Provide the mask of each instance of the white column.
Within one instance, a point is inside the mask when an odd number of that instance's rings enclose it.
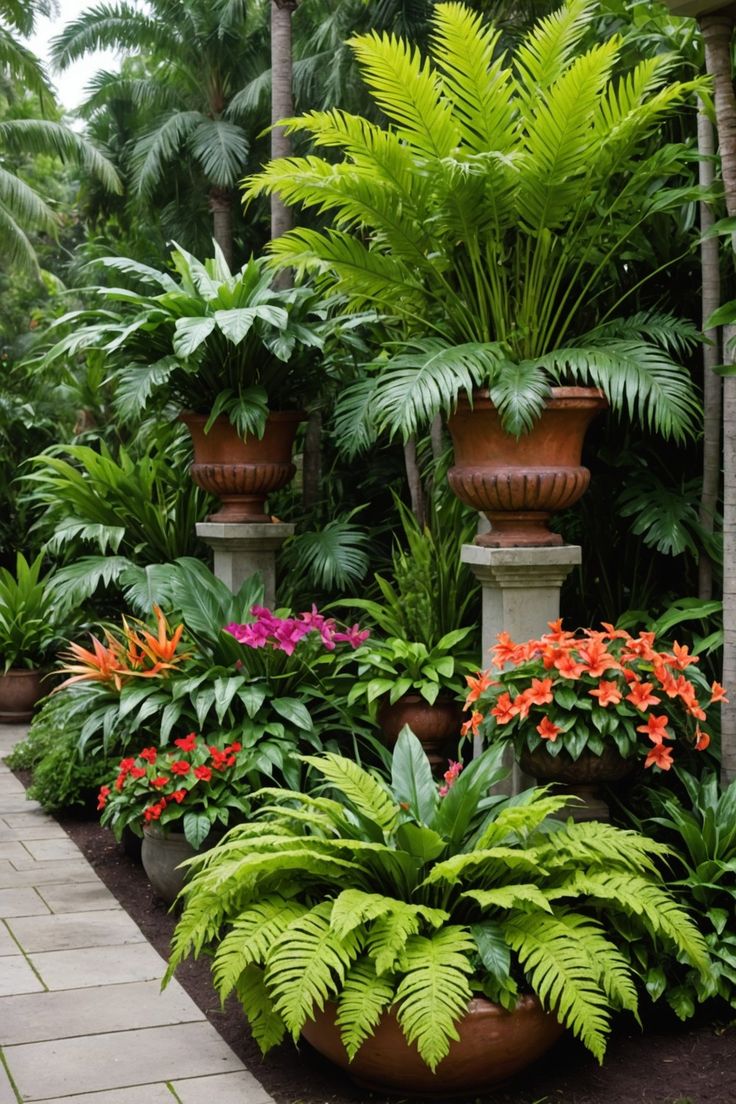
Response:
[[[197,535],[214,550],[214,574],[235,593],[246,579],[256,572],[261,574],[264,584],[264,604],[272,608],[275,604],[276,554],[286,539],[294,534],[295,525],[279,522],[245,523],[199,522],[196,527]]]

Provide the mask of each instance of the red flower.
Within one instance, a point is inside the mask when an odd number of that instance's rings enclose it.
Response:
[[[212,773],[211,769],[206,766],[198,766],[194,768],[194,773],[196,778],[203,781],[208,781],[211,779]]]
[[[174,741],[175,745],[185,752],[193,752],[196,748],[197,739],[196,734],[192,732],[183,738],[178,739]]]
[[[109,786],[104,785],[99,789],[97,809],[98,811],[103,810],[106,805],[108,797],[111,791]]]
[[[125,758],[121,760],[119,766],[119,770],[123,776],[127,775],[135,765],[135,760],[132,758]]]
[[[598,685],[598,688],[589,691],[590,695],[598,698],[599,706],[615,705],[619,704],[622,697],[620,689],[617,683],[612,681],[601,680]]]
[[[179,805],[183,801],[186,796],[187,792],[185,789],[177,789],[170,795],[170,799],[176,801]]]
[[[167,785],[170,780],[167,776],[162,775],[151,780],[151,786],[158,788],[162,788]]]
[[[626,695],[626,700],[630,701],[638,710],[644,712],[651,705],[659,704],[661,699],[650,692],[654,689],[652,683],[635,681],[631,685],[630,693]]]
[[[656,743],[650,750],[645,760],[645,767],[657,766],[663,770],[670,770],[673,761],[671,748],[662,743]]]
[[[236,753],[242,750],[242,743],[235,741],[228,745],[226,749],[227,750],[233,753]]]
[[[147,807],[144,811],[144,819],[148,822],[159,819],[166,806],[166,802],[164,799]]]
[[[129,773],[132,778],[137,779],[145,777],[147,771],[143,768],[134,766],[130,769]]]
[[[554,742],[558,734],[561,731],[560,727],[555,725],[546,715],[536,727],[536,729],[542,739]]]
[[[171,763],[170,769],[172,774],[183,776],[189,773],[191,767],[190,763],[184,760],[178,760]]]
[[[142,750],[139,754],[139,758],[145,760],[151,764],[155,764],[158,756],[157,748],[153,747],[149,747]]]
[[[666,715],[656,716],[650,714],[645,725],[638,726],[637,731],[646,734],[653,743],[657,744],[661,744],[668,735],[667,730],[669,719]]]

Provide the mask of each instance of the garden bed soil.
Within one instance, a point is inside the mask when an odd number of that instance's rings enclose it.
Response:
[[[614,1030],[603,1069],[575,1040],[565,1038],[536,1067],[510,1085],[476,1099],[485,1104],[736,1104],[736,1017],[729,1025],[727,1012],[723,1023],[705,1022],[680,1025],[664,1010],[643,1035],[630,1018]],[[303,1043],[298,1051],[288,1042],[263,1057],[249,1033],[241,1009],[233,999],[222,1010],[212,988],[207,960],[185,963],[176,974],[182,985],[238,1056],[280,1104],[384,1104],[384,1098],[359,1089]],[[141,867],[116,844],[110,832],[93,820],[78,820],[64,815],[59,821],[127,912],[131,915],[153,946],[166,957],[176,917],[153,894]]]

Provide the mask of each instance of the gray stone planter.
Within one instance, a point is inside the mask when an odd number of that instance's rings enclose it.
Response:
[[[179,869],[179,864],[197,853],[186,840],[183,832],[170,830],[164,831],[158,826],[145,826],[141,851],[142,864],[154,892],[170,905],[185,885],[186,869]],[[200,850],[206,850],[217,841],[210,835]]]

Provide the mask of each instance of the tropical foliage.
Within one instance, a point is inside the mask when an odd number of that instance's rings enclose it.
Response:
[[[39,553],[29,564],[22,552],[17,552],[14,572],[0,566],[0,669],[5,673],[11,668],[25,667],[32,668],[42,666],[50,660],[67,627],[68,616],[51,598],[52,576],[43,572],[43,553]]]
[[[184,912],[176,930],[168,976],[187,955],[213,949],[213,981],[222,998],[235,990],[264,1051],[290,1033],[295,1039],[308,1019],[329,1000],[337,1003],[337,1024],[349,1055],[353,1057],[387,1008],[394,1009],[405,1036],[433,1070],[444,1057],[474,990],[514,1008],[519,990],[530,989],[602,1060],[613,1007],[637,1013],[637,994],[627,962],[611,937],[611,917],[622,914],[646,936],[671,948],[705,976],[709,968],[704,943],[693,923],[662,886],[654,862],[666,849],[639,835],[601,824],[577,824],[550,819],[566,800],[533,790],[514,800],[484,797],[501,774],[497,749],[473,761],[440,795],[418,741],[406,728],[395,747],[390,784],[338,755],[306,759],[328,788],[323,797],[272,789],[261,796],[269,802],[247,824],[233,829],[219,848],[193,864],[193,877],[184,892]]]
[[[604,389],[613,407],[676,439],[693,430],[698,408],[687,373],[674,360],[696,340],[694,328],[651,310],[624,319],[614,316],[627,291],[620,260],[632,235],[652,215],[683,198],[667,186],[686,170],[687,147],[668,145],[642,160],[638,146],[672,110],[702,86],[695,82],[669,82],[666,56],[644,59],[629,73],[615,76],[622,41],[616,34],[582,52],[579,46],[594,14],[586,0],[569,0],[559,11],[539,21],[508,60],[498,49],[500,31],[460,3],[436,5],[428,58],[401,39],[373,32],[351,40],[370,94],[388,121],[385,127],[337,108],[292,119],[288,126],[330,154],[276,160],[247,182],[246,198],[276,191],[285,201],[332,214],[333,226],[324,230],[297,228],[271,245],[277,264],[314,274],[323,286],[345,294],[354,308],[377,307],[392,325],[395,347],[377,358],[372,373],[343,396],[341,420],[357,448],[382,429],[410,435],[440,410],[450,411],[460,391],[487,386],[509,432],[524,433],[541,410],[551,382],[590,382]]]

